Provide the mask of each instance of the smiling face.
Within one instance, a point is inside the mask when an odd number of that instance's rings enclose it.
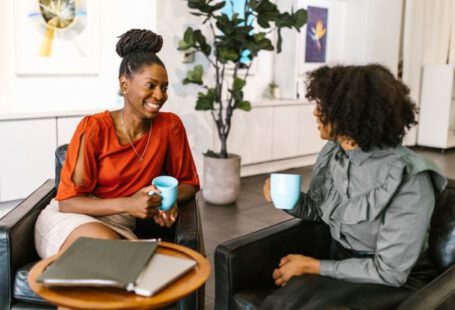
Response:
[[[156,117],[161,107],[163,106],[167,99],[168,78],[166,70],[164,67],[158,64],[153,64],[149,65],[144,65],[138,72],[134,73],[129,77],[122,75],[120,78],[120,87],[125,99],[125,108],[130,110],[140,118],[143,119],[152,119]]]

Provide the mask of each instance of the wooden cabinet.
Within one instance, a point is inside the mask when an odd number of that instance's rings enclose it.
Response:
[[[269,162],[273,162],[317,154],[322,147],[323,143],[319,136],[315,120],[312,114],[314,104],[306,104],[293,101],[274,101],[272,102],[264,102],[253,107],[252,111],[248,112],[236,111],[232,120],[233,126],[228,141],[228,152],[239,154],[242,158],[242,166],[247,166]],[[218,137],[214,135],[214,140],[215,150],[218,150],[219,144]],[[264,171],[271,170],[266,168]]]
[[[18,199],[26,197],[32,192],[48,178],[54,178],[54,152],[57,145],[56,130],[56,122],[55,118],[44,118],[42,119],[12,120],[0,121],[0,141],[2,141],[2,152],[0,152],[0,201],[5,201]]]
[[[299,129],[301,133],[300,136],[300,154],[316,154],[320,151],[323,146],[327,141],[320,138],[320,133],[317,127],[316,119],[313,113],[315,106],[314,104],[303,105],[300,109],[301,110],[300,127]]]
[[[48,178],[54,178],[55,174],[55,160],[54,153],[57,146],[69,142],[78,123],[83,116],[70,116],[54,117],[51,116],[47,117],[24,119],[10,119],[0,120],[0,141],[2,141],[2,152],[0,152],[0,201],[9,201],[23,198],[27,196],[31,193]]]
[[[425,65],[423,73],[422,86],[417,143],[418,145],[439,148],[443,149],[450,148],[455,146],[455,80],[454,76],[455,68],[453,64],[442,64],[438,65]]]
[[[254,108],[249,112],[235,111],[231,122],[232,124],[231,131],[227,141],[228,152],[238,154],[242,157],[241,162],[241,166],[259,162],[263,162],[272,160],[272,147],[273,143],[272,139],[273,133],[273,110],[268,108]],[[220,143],[217,135],[214,133],[215,145],[216,145],[215,150],[219,150]]]

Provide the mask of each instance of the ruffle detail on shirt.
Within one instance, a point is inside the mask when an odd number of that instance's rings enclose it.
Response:
[[[324,186],[326,192],[322,194],[325,199],[320,206],[322,213],[322,219],[328,223],[332,221],[348,224],[355,224],[366,221],[373,221],[382,214],[389,204],[402,182],[404,178],[415,175],[422,172],[428,172],[433,184],[434,190],[439,192],[443,190],[447,183],[447,179],[439,172],[439,168],[432,162],[403,147],[398,147],[398,157],[386,165],[379,174],[374,187],[362,194],[348,198],[341,195],[336,189],[328,168],[326,171]]]
[[[406,166],[406,173],[410,175],[415,175],[423,171],[428,171],[430,175],[433,186],[436,192],[442,192],[446,187],[448,182],[446,177],[442,173],[438,166],[435,165],[434,162],[425,157],[419,156],[412,151],[406,148],[400,146],[398,148],[404,162]]]
[[[337,149],[337,146],[334,142],[328,141],[321,150],[318,157],[313,169],[313,174],[311,178],[309,188],[313,189],[308,193],[311,199],[316,205],[320,205],[323,201],[323,197],[328,197],[328,189],[325,184],[328,178],[331,179],[330,175],[327,172],[329,171],[328,166],[330,161]]]
[[[323,213],[322,219],[327,222],[332,220],[346,224],[354,224],[366,221],[374,221],[386,208],[402,182],[405,169],[405,163],[401,160],[397,160],[387,165],[384,169],[388,173],[382,174],[381,180],[377,180],[377,186],[362,194],[348,198],[343,198],[336,190],[332,180],[327,180],[325,185],[329,191],[327,198],[321,206]]]

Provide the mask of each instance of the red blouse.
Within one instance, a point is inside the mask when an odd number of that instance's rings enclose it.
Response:
[[[55,200],[64,200],[76,196],[90,194],[100,198],[112,198],[129,196],[141,189],[151,184],[151,180],[155,177],[164,174],[176,177],[180,183],[190,184],[199,189],[199,180],[186,135],[185,129],[179,117],[172,113],[160,112],[153,122],[149,145],[141,162],[129,143],[125,145],[120,144],[110,112],[107,111],[89,116],[84,117],[79,124],[68,147],[66,158],[61,174],[61,179]],[[85,136],[84,161],[85,182],[81,185],[75,185],[71,179],[76,165],[79,147],[82,136]],[[138,153],[142,154],[146,146],[149,132],[133,143]]]

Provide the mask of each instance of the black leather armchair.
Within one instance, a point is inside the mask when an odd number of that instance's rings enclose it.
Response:
[[[215,252],[215,306],[216,310],[233,309],[259,309],[266,296],[276,289],[271,276],[281,257],[291,253],[300,253],[319,258],[328,257],[330,234],[326,224],[304,221],[298,219],[292,219],[236,239],[225,242],[218,246]],[[448,186],[444,192],[438,195],[430,229],[429,250],[430,257],[439,269],[440,275],[421,289],[415,292],[409,289],[388,287],[383,285],[351,283],[339,280],[319,277],[317,291],[327,289],[324,298],[319,298],[310,290],[305,290],[307,302],[304,309],[455,309],[455,180],[449,180]],[[314,281],[315,277],[309,276],[302,280],[309,284]]]
[[[62,165],[65,158],[67,145],[63,145],[56,150],[56,184],[52,178],[48,180],[4,217],[0,221],[0,309],[4,310],[11,309],[55,309],[55,307],[46,302],[31,291],[27,283],[28,272],[39,258],[34,246],[34,225],[38,216],[43,208],[47,206],[56,193],[55,186],[58,182]],[[196,197],[181,206],[176,224],[171,228],[162,228],[157,225],[151,225],[144,220],[139,220],[135,233],[142,238],[160,237],[164,240],[174,242],[188,247],[205,255],[201,222]],[[204,303],[205,287],[203,286],[197,291],[173,305],[168,309],[204,309]]]

